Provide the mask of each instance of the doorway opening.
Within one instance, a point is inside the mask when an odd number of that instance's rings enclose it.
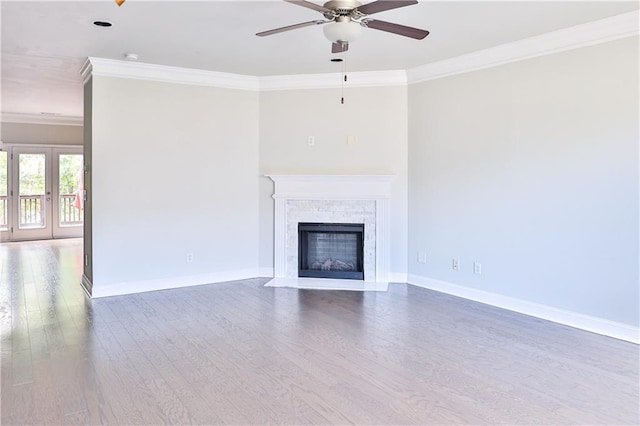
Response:
[[[78,237],[82,237],[84,212],[83,161],[82,147],[50,147],[13,145],[0,152],[0,238],[4,241],[12,241]]]

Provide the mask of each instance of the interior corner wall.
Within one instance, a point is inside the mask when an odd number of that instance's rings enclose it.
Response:
[[[97,297],[252,277],[257,276],[258,256],[258,178],[258,92],[100,76],[94,76],[92,108],[93,295]],[[187,253],[193,253],[193,262],[187,262]]]
[[[344,89],[345,103],[340,103],[340,89],[287,90],[261,92],[260,101],[260,267],[273,270],[273,227],[274,201],[271,197],[274,190],[273,182],[262,175],[270,173],[277,174],[393,174],[391,206],[391,257],[390,270],[393,278],[405,280],[406,273],[407,237],[407,87],[373,87]],[[347,144],[347,136],[356,136],[356,144]],[[309,147],[308,136],[315,137],[315,144]]]
[[[29,144],[52,145],[83,145],[83,126],[39,124],[13,123],[6,123],[2,122],[0,140],[9,144]]]
[[[409,273],[416,275],[638,327],[639,321],[639,161],[638,145],[639,137],[638,36],[409,86]],[[429,258],[426,264],[417,263],[417,251],[424,251]],[[482,275],[473,274],[473,261],[482,262]],[[461,260],[461,270],[452,271],[452,258]]]

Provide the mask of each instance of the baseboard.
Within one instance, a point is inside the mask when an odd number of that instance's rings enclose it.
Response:
[[[258,277],[274,278],[274,268],[272,267],[260,267],[258,270]]]
[[[389,282],[402,283],[406,283],[408,280],[408,276],[406,272],[391,272],[389,275]]]
[[[98,298],[146,292],[179,288],[201,285],[227,282],[255,278],[260,276],[258,267],[246,269],[218,272],[186,276],[138,281],[123,282],[112,284],[93,286],[91,298]]]
[[[625,324],[536,303],[471,288],[443,281],[417,275],[409,274],[407,282],[412,285],[444,293],[501,308],[565,325],[637,344],[640,344],[640,328]]]
[[[90,279],[84,274],[83,273],[81,280],[81,286],[86,295],[90,298],[92,297],[92,289],[93,285]]]

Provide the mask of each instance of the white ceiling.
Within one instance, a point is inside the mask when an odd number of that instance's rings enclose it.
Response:
[[[69,116],[82,116],[82,81],[78,71],[88,56],[122,60],[125,52],[136,52],[141,62],[257,76],[337,72],[341,66],[330,62],[330,43],[323,37],[321,28],[314,26],[262,38],[253,35],[260,31],[321,18],[320,14],[312,10],[278,0],[248,1],[157,1],[129,0],[120,8],[111,0],[63,2],[1,1],[2,112],[27,114],[54,113]],[[422,1],[417,5],[375,14],[375,18],[426,29],[432,33],[421,41],[365,28],[363,36],[352,44],[346,56],[348,71],[406,69],[556,30],[638,9],[638,1],[567,2],[535,1],[462,2],[450,1]],[[107,20],[113,23],[112,28],[98,28],[91,23],[95,20]]]

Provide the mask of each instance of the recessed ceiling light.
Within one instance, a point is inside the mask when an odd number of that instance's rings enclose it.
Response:
[[[113,24],[107,21],[101,21],[97,20],[99,21],[94,21],[93,24],[100,27],[111,27],[112,25]]]
[[[138,54],[134,53],[125,53],[124,56],[125,59],[130,61],[134,61],[138,60],[139,57]]]
[[[333,58],[329,60],[332,62],[343,62],[343,59],[341,58]]]

